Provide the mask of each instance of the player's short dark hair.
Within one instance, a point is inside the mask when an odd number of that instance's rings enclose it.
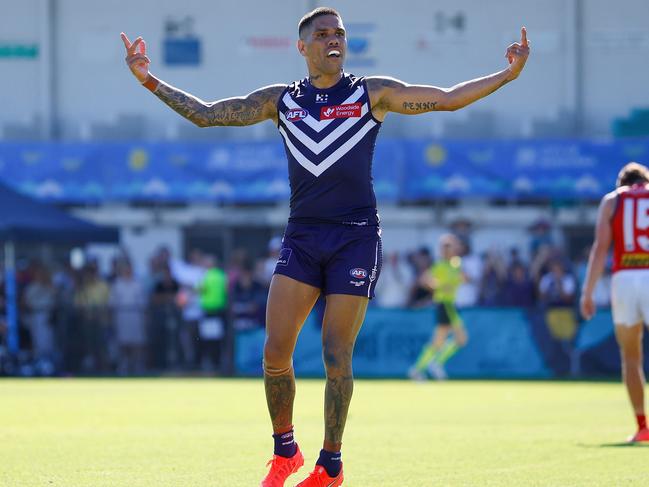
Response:
[[[339,18],[342,18],[338,11],[332,8],[328,7],[318,7],[310,12],[306,13],[301,19],[298,24],[298,33],[300,38],[302,38],[304,31],[309,28],[315,19],[322,16],[327,15],[333,15]]]
[[[649,183],[649,168],[636,162],[630,162],[622,168],[618,174],[616,185],[617,187],[628,186],[635,184]]]

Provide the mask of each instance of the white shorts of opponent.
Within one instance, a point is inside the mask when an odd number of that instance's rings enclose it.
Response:
[[[643,322],[649,326],[649,269],[633,269],[615,272],[612,277],[611,286],[611,304],[614,324],[621,326],[632,326],[638,323]]]

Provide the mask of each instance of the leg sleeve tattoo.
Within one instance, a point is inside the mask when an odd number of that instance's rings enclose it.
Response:
[[[333,377],[327,379],[325,391],[325,441],[336,444],[341,443],[353,390],[353,378],[351,373]]]
[[[295,379],[293,369],[291,369],[290,373],[278,376],[270,376],[265,374],[264,379],[266,398],[269,411],[274,431],[279,431],[291,425],[292,426],[293,406],[295,395]]]

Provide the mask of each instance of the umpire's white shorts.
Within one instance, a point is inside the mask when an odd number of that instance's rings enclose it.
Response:
[[[637,269],[633,270],[624,270],[614,273],[612,277],[611,288],[611,304],[614,324],[621,326],[631,326],[641,322],[649,325],[649,269]]]

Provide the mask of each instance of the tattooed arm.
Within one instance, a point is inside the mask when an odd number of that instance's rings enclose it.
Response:
[[[367,77],[367,83],[373,114],[378,120],[383,120],[386,114],[390,112],[412,115],[433,111],[453,111],[466,106],[492,93],[507,83],[517,78],[522,70],[529,54],[529,43],[526,36],[526,29],[521,28],[521,43],[514,43],[507,48],[505,55],[509,62],[509,66],[502,71],[483,77],[464,82],[449,88],[442,88],[425,85],[411,85],[390,77]]]
[[[200,127],[219,126],[238,126],[251,125],[269,119],[277,122],[276,104],[281,93],[285,89],[285,85],[272,85],[257,90],[243,97],[230,98],[212,102],[206,102],[194,96],[176,88],[152,76],[149,70],[150,60],[146,53],[146,44],[142,37],[138,37],[132,43],[123,31],[121,37],[126,50],[126,62],[132,73],[142,85],[151,91],[160,99],[178,113]]]
[[[279,97],[286,85],[272,85],[257,90],[243,97],[229,98],[213,102],[205,102],[200,99],[171,86],[159,80],[158,85],[153,92],[160,99],[175,111],[195,124],[200,127],[219,126],[240,126],[251,125],[269,119],[277,122],[277,112],[276,105]]]
[[[435,111],[455,111],[495,91],[512,79],[508,74],[507,69],[489,76],[465,82],[449,88],[442,88],[424,85],[411,85],[396,79],[387,77],[375,77],[367,78],[367,84],[372,106],[372,114],[382,121],[388,112],[394,112],[408,115],[412,115]]]

